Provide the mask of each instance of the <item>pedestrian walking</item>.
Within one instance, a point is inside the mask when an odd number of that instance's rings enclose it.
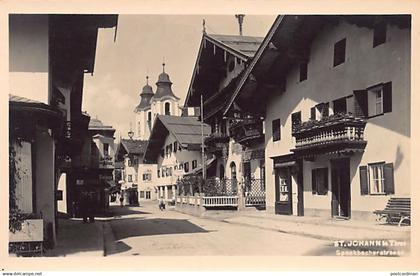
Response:
[[[120,200],[120,206],[123,206],[124,198],[122,190],[121,193],[119,200]]]
[[[161,198],[160,196],[159,203],[159,208],[162,212],[165,208],[165,203],[162,196]]]

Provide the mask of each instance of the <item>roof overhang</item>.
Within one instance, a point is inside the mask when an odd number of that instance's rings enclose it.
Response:
[[[362,27],[373,28],[375,25],[384,20],[401,28],[405,28],[410,26],[409,16],[401,15],[391,15],[387,16],[375,15],[337,15],[333,16],[325,15],[282,15],[277,17],[269,32],[249,65],[235,90],[223,113],[226,116],[235,101],[242,109],[249,110],[253,110],[259,113],[265,113],[266,96],[271,92],[280,90],[284,84],[287,72],[292,64],[305,62],[309,59],[311,42],[314,38],[321,30],[326,23],[331,24],[338,24],[340,20],[344,20],[349,23]]]

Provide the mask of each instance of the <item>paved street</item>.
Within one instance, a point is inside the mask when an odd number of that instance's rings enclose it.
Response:
[[[311,238],[281,233],[277,231],[264,230],[253,227],[237,225],[224,222],[199,218],[179,213],[170,209],[160,212],[155,203],[147,203],[140,207],[126,207],[112,206],[111,209],[115,216],[107,224],[105,232],[105,252],[107,256],[134,255],[306,255],[331,254],[335,251],[330,242]]]

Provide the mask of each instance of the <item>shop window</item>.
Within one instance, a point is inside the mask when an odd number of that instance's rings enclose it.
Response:
[[[393,163],[379,162],[381,163],[374,163],[359,167],[360,178],[361,192],[362,195],[381,195],[394,194],[394,174]]]
[[[334,44],[334,56],[333,65],[334,67],[339,65],[345,62],[346,46],[346,39],[343,39]]]
[[[193,160],[192,163],[192,169],[198,168],[197,167],[197,160]]]
[[[343,114],[347,113],[347,99],[348,98],[344,97],[333,101],[333,110],[334,114]]]
[[[380,23],[375,25],[373,35],[373,47],[375,47],[382,44],[386,42],[386,34],[387,28],[386,23],[382,22]]]
[[[302,63],[301,63],[299,67],[299,81],[301,82],[307,79],[308,67],[308,63],[306,62]]]
[[[171,103],[167,102],[165,104],[165,115],[171,115],[170,112],[170,104]]]
[[[298,112],[292,113],[291,117],[292,123],[292,132],[295,127],[300,125],[302,121],[301,118],[301,113],[300,111]]]
[[[184,172],[187,172],[185,173],[189,172],[189,162],[185,162],[184,165]]]
[[[281,124],[280,119],[277,119],[272,121],[272,130],[273,142],[278,141],[281,139]]]
[[[321,195],[326,195],[328,190],[328,168],[318,168],[312,170],[312,194]]]

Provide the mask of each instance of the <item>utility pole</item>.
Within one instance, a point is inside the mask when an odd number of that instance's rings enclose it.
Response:
[[[203,96],[201,93],[201,98],[200,102],[201,107],[200,107],[201,125],[201,138],[202,146],[201,144],[202,152],[202,174],[204,182],[206,179],[206,160],[204,146],[204,130],[203,111]]]

